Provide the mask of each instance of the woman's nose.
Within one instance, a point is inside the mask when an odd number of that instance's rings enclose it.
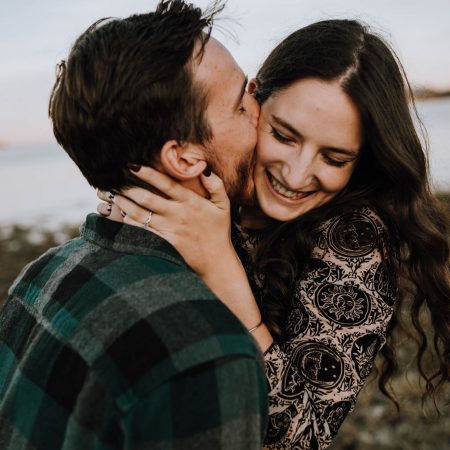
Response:
[[[293,155],[285,175],[286,180],[289,184],[289,188],[296,191],[300,191],[310,189],[312,186],[316,177],[315,151],[304,144],[300,149],[298,153],[297,152]]]

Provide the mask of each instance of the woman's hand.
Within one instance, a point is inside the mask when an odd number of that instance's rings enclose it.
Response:
[[[124,219],[123,213],[117,206],[112,203],[114,196],[111,192],[107,192],[101,191],[97,189],[97,196],[102,202],[97,205],[97,212],[101,215],[109,218],[114,221],[123,222],[123,217]]]
[[[122,211],[123,222],[150,230],[168,241],[178,250],[192,270],[196,272],[217,296],[241,321],[249,330],[261,323],[261,315],[248,282],[247,276],[231,242],[230,203],[221,179],[213,174],[209,176],[201,175],[201,180],[209,196],[208,200],[179,184],[167,176],[149,167],[143,167],[138,171],[133,171],[134,175],[164,194],[167,198],[139,187],[126,189],[114,196],[104,193],[97,193],[101,199],[113,203],[112,210]],[[253,335],[264,352],[274,340],[263,323],[254,330]],[[97,210],[104,215],[108,215],[110,207],[100,204]]]
[[[230,239],[230,203],[221,180],[214,173],[209,176],[201,175],[201,180],[210,197],[206,199],[179,184],[166,175],[149,167],[143,167],[137,172],[133,172],[134,175],[164,194],[167,198],[139,187],[129,188],[114,196],[111,201],[124,212],[123,222],[132,225],[148,229],[171,243],[180,253],[192,269],[201,276],[205,275],[213,264],[217,263],[217,259],[229,257],[235,253]]]

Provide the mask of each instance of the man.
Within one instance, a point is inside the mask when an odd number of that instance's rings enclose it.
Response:
[[[11,287],[8,299],[0,315],[0,449],[6,449],[207,449],[261,449],[267,413],[267,392],[262,360],[256,345],[244,327],[189,268],[172,246],[152,233],[90,214],[78,238],[50,251],[28,266]],[[153,165],[196,191],[203,192],[198,177],[210,164],[223,178],[231,194],[241,191],[240,180],[248,172],[256,137],[257,106],[245,91],[246,79],[228,51],[209,36],[216,8],[207,15],[180,0],[162,1],[155,12],[119,20],[98,22],[81,35],[60,68],[48,108],[57,140],[76,163],[91,185],[104,190],[119,189],[134,182],[128,164]]]

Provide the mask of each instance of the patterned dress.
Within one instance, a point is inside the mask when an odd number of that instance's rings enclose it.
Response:
[[[356,398],[372,369],[376,354],[385,342],[386,331],[393,312],[393,306],[396,296],[396,279],[389,258],[392,254],[386,227],[374,210],[368,207],[359,207],[350,212],[323,222],[318,228],[316,243],[312,257],[305,273],[296,283],[294,303],[287,322],[287,340],[281,344],[275,343],[265,352],[266,375],[269,385],[269,425],[265,443],[268,449],[322,449],[328,446],[348,413],[353,409]],[[235,224],[233,231],[234,243],[255,285],[261,287],[262,280],[251,260],[263,232],[245,229]]]

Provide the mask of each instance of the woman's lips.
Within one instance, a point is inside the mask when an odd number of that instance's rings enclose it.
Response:
[[[307,198],[312,195],[315,191],[305,192],[292,191],[288,189],[284,186],[269,172],[265,171],[266,182],[271,192],[276,196],[281,199],[285,202],[292,204],[297,204],[303,202]]]

